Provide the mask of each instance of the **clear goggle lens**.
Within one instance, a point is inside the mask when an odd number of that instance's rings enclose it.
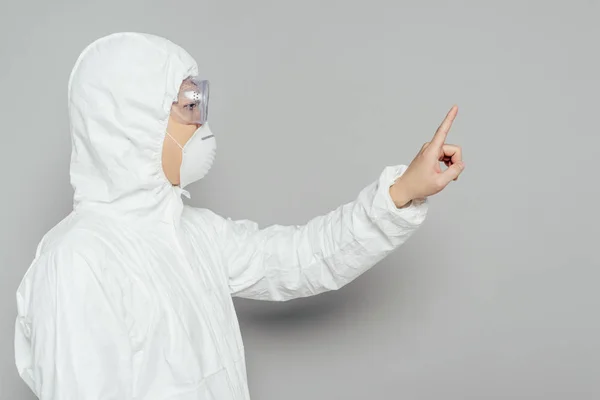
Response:
[[[171,110],[171,114],[179,123],[202,125],[206,123],[208,115],[209,85],[209,81],[190,77],[183,81],[180,88],[177,99],[173,104]]]

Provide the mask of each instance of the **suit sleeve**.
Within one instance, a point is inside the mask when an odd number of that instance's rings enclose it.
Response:
[[[363,189],[355,200],[341,206],[325,215],[319,216],[300,226],[289,226],[273,225],[260,230],[256,223],[246,220],[222,219],[218,236],[232,296],[262,300],[282,301],[319,294],[326,291],[339,289],[359,276],[406,242],[424,221],[427,213],[428,200],[414,201],[408,207],[397,209],[389,195],[389,188],[399,176],[403,174],[407,167],[403,165],[384,169],[378,180]]]

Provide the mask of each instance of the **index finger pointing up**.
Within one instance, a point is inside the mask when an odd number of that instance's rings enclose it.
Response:
[[[448,133],[456,116],[459,108],[455,105],[451,109],[437,130],[431,142],[435,147],[441,147],[445,142]]]

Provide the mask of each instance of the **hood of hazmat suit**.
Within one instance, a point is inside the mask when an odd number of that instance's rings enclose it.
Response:
[[[68,102],[72,140],[71,179],[74,191],[74,211],[42,237],[33,260],[18,289],[15,334],[15,357],[19,375],[41,400],[148,400],[152,399],[207,400],[249,399],[243,344],[231,296],[263,300],[284,301],[339,289],[365,272],[405,242],[424,221],[429,201],[419,201],[398,210],[389,196],[389,186],[405,171],[406,165],[388,167],[352,201],[296,227],[276,225],[260,228],[256,222],[221,217],[210,210],[183,205],[181,189],[168,183],[161,166],[161,154],[170,108],[185,77],[199,74],[196,62],[185,50],[165,39],[148,34],[118,33],[101,38],[88,46],[77,60],[69,81]]]

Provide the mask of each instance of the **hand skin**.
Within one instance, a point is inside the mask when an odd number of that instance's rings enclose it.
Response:
[[[403,174],[389,189],[391,198],[398,209],[409,206],[412,200],[422,199],[440,192],[452,181],[456,181],[465,168],[462,158],[462,151],[460,146],[445,143],[446,138],[458,111],[458,106],[453,106],[437,130],[431,142],[426,142]],[[444,162],[448,168],[443,172],[440,167],[440,162]]]

